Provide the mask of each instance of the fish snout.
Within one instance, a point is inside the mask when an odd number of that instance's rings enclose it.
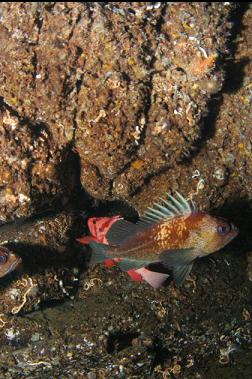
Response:
[[[235,225],[232,223],[231,224],[231,231],[236,235],[238,235],[239,231],[239,228]]]

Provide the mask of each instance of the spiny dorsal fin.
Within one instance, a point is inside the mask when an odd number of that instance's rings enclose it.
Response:
[[[135,224],[131,222],[124,220],[118,220],[112,225],[106,235],[107,242],[111,245],[116,245],[120,244],[128,238],[145,229],[150,225],[148,225],[143,223],[139,224]]]
[[[137,224],[142,224],[147,223],[147,224],[159,222],[163,220],[167,220],[179,215],[185,215],[190,214],[196,211],[196,208],[193,202],[189,203],[181,194],[176,191],[176,197],[174,197],[168,193],[166,194],[167,198],[160,198],[161,202],[159,203],[154,203],[154,206],[151,208],[149,207]]]

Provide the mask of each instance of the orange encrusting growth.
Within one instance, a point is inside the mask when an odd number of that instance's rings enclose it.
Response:
[[[196,57],[191,63],[188,70],[192,75],[201,77],[208,73],[210,70],[214,68],[217,57],[218,56],[214,54],[208,57]]]

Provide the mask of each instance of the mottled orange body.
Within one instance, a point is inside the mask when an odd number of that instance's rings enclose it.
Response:
[[[219,226],[226,225],[226,221],[211,216],[202,212],[198,212],[187,215],[182,215],[154,224],[143,230],[128,238],[118,246],[110,247],[108,252],[115,256],[136,259],[146,259],[154,261],[158,258],[159,254],[165,251],[171,251],[179,249],[185,249],[185,254],[187,249],[191,249],[195,250],[195,257],[209,254],[218,250],[225,245],[227,236],[221,235],[217,232]],[[236,230],[232,233],[236,236]],[[229,232],[228,236],[229,240],[231,236]]]
[[[122,256],[132,257],[140,259],[146,259],[156,260],[159,253],[168,249],[175,249],[187,247],[187,241],[190,234],[186,220],[189,216],[179,216],[173,219],[153,225],[141,232],[140,232],[128,239],[113,251],[114,254],[118,253]]]

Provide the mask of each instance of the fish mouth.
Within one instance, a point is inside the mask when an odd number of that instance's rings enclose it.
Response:
[[[239,228],[234,225],[235,224],[230,224],[231,228],[231,230],[227,239],[225,245],[230,242],[234,239],[236,238],[239,233]]]
[[[232,223],[232,228],[238,235],[239,231],[239,228],[237,227],[233,224]]]
[[[232,222],[231,225],[231,229],[234,235],[233,238],[237,236],[239,233],[239,228],[235,226]]]

